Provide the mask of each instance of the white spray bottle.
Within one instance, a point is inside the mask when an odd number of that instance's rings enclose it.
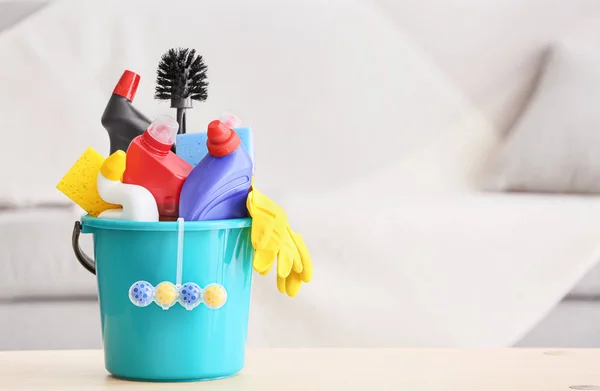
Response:
[[[104,201],[118,205],[122,205],[122,209],[110,209],[103,212],[99,215],[99,218],[108,219],[153,222],[157,222],[159,218],[157,205],[152,193],[142,186],[122,183],[121,178],[126,167],[126,153],[121,150],[117,150],[105,160],[98,174],[97,183],[98,192],[100,196]]]

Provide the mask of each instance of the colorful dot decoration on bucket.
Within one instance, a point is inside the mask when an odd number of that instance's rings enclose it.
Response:
[[[192,282],[188,282],[179,286],[167,281],[161,282],[155,287],[146,281],[137,281],[130,286],[129,293],[129,299],[135,305],[139,307],[144,307],[148,306],[153,302],[165,310],[167,310],[177,303],[184,307],[187,310],[192,310],[203,302],[207,308],[214,309],[219,309],[227,302],[227,291],[221,284],[209,284],[203,289],[197,284]]]
[[[150,284],[144,281],[138,281],[132,285],[129,291],[129,297],[133,304],[140,307],[144,307],[150,304],[154,299],[155,291],[154,287]]]
[[[225,303],[227,299],[227,293],[224,287],[218,284],[210,284],[204,289],[203,296],[203,300],[205,304],[208,308],[215,309],[221,308]]]
[[[168,309],[174,305],[178,298],[178,292],[176,287],[173,283],[167,282],[161,282],[155,289],[155,302],[164,309]]]
[[[182,286],[180,293],[180,302],[186,309],[190,310],[194,308],[202,302],[202,290],[197,284],[193,283],[187,283]]]

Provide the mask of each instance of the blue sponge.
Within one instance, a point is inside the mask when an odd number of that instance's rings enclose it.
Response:
[[[207,139],[207,135],[206,131],[201,133],[194,133],[178,134],[176,141],[176,154],[193,167],[195,167],[199,162],[209,152],[206,145]],[[250,127],[246,127],[242,128],[236,128],[234,129],[241,139],[243,145],[246,149],[252,160],[253,166],[255,157],[253,138],[252,132]]]
[[[200,160],[206,155],[207,151],[206,140],[207,142],[207,132],[201,133],[194,133],[178,134],[176,140],[176,154],[193,167],[195,167]]]

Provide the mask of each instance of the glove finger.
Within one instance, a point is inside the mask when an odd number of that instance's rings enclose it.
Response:
[[[304,267],[302,263],[302,260],[298,252],[296,250],[297,256],[296,254],[293,260],[293,271],[296,273],[302,273]]]
[[[302,284],[302,280],[299,274],[294,272],[293,271],[287,279],[286,277],[286,292],[289,297],[293,297],[297,295],[299,292]]]
[[[285,274],[279,274],[280,277],[287,277],[293,268],[294,263],[300,258],[298,251],[291,236],[289,231],[286,226],[283,232],[283,237],[282,235],[279,255],[283,256],[284,263],[282,266],[281,273],[287,273]]]
[[[277,269],[277,273],[278,277],[284,278],[288,277],[292,269],[293,261],[290,255],[291,255],[288,248],[284,247],[279,252],[277,258],[278,258]]]
[[[311,258],[309,257],[308,259],[303,261],[303,266],[304,266],[303,270],[300,274],[300,276],[303,282],[308,283],[312,280],[313,276],[313,266]]]
[[[267,269],[267,270],[263,272],[259,272],[259,273],[261,276],[265,276],[269,274],[271,270],[271,268]]]
[[[301,273],[303,271],[303,267],[302,258],[298,248],[298,246],[295,240],[294,233],[289,226],[287,228],[288,234],[292,240],[293,246],[293,271],[297,273]]]
[[[286,294],[286,279],[284,278],[280,278],[278,275],[277,278],[277,287],[280,293]]]
[[[307,283],[312,280],[313,273],[313,269],[312,258],[302,237],[300,233],[293,233],[293,237],[296,244],[302,260],[303,268],[302,272],[300,274],[303,282]]]
[[[254,267],[254,270],[260,274],[260,275],[265,276],[269,274],[273,267],[274,263],[273,261],[269,266],[265,269]]]
[[[267,275],[274,264],[277,256],[277,252],[269,249],[264,249],[262,250],[256,250],[254,255],[253,266],[256,271],[261,274],[266,273]]]

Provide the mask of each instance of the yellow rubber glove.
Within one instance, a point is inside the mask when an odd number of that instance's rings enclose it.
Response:
[[[253,219],[252,225],[251,238],[255,252],[253,266],[256,271],[262,275],[268,275],[277,258],[277,275],[278,287],[281,292],[290,296],[294,296],[298,293],[302,281],[307,282],[312,278],[312,262],[307,249],[301,236],[290,229],[287,216],[281,207],[265,195],[252,187],[247,199],[247,207]],[[309,270],[304,271],[306,261]]]
[[[288,230],[293,240],[300,255],[301,262],[303,267],[301,273],[293,269],[288,277],[286,278],[277,277],[277,285],[280,292],[286,294],[291,297],[297,296],[303,282],[306,283],[310,282],[312,278],[313,270],[312,260],[307,248],[300,234],[293,232],[288,226]]]

